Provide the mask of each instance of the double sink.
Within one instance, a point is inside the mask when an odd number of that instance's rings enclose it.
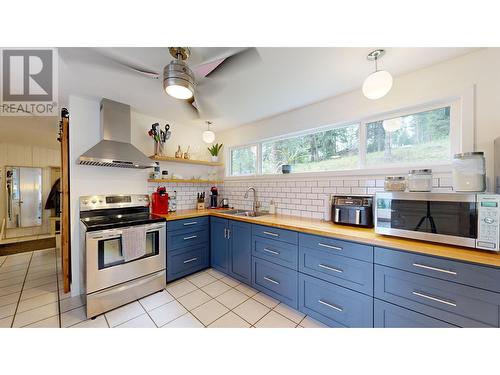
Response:
[[[236,209],[232,210],[225,211],[222,213],[236,216],[253,217],[258,217],[266,215],[268,215],[268,213],[266,212],[262,212],[247,210]]]

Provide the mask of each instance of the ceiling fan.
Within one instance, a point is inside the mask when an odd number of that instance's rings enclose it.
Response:
[[[209,117],[213,115],[202,95],[203,82],[199,79],[207,77],[215,77],[221,74],[230,66],[239,70],[243,69],[249,65],[262,62],[255,47],[247,48],[242,48],[238,50],[212,58],[209,62],[203,63],[191,68],[187,62],[191,55],[191,51],[189,47],[169,47],[168,49],[170,54],[174,59],[164,67],[162,77],[159,73],[120,62],[120,64],[140,74],[153,79],[163,79],[163,88],[166,93],[174,98],[183,100],[194,112],[196,116]]]

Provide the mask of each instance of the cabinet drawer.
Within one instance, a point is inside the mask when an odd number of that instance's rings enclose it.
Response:
[[[382,301],[375,299],[374,302],[374,327],[379,328],[451,328],[456,326],[404,308]]]
[[[420,274],[463,284],[493,291],[500,292],[500,269],[482,266],[413,253],[382,248],[375,248],[375,263],[392,267]]]
[[[202,216],[204,217],[199,217],[188,219],[176,220],[167,222],[167,233],[171,231],[183,230],[200,231],[198,230],[208,229],[209,223],[209,216]]]
[[[369,295],[373,295],[373,264],[355,259],[346,257],[331,253],[331,251],[324,249],[313,249],[300,247],[299,252],[299,271],[307,274]]]
[[[352,242],[330,238],[300,233],[299,238],[299,246],[314,249],[318,249],[330,251],[332,253],[365,261],[369,262],[373,262],[373,247]]]
[[[330,283],[310,276],[299,273],[299,310],[304,313],[332,327],[373,327],[373,298],[365,295]]]
[[[167,236],[167,251],[180,249],[195,245],[207,243],[208,245],[209,237],[209,232],[208,228],[200,231],[182,230],[177,231],[174,233],[169,233]]]
[[[375,265],[375,297],[446,322],[463,327],[498,327],[500,316],[500,294],[495,293],[476,288],[450,282],[379,265]]]
[[[208,243],[200,246],[193,246],[186,249],[169,252],[167,255],[167,281],[169,282],[179,278],[196,272],[209,266],[209,250]]]
[[[297,245],[282,242],[257,236],[253,236],[253,243],[252,254],[257,257],[267,260],[292,269],[297,270],[298,258],[298,249]]]
[[[278,241],[287,242],[293,244],[298,244],[298,233],[293,231],[259,225],[254,224],[252,227],[252,234],[255,236],[259,236],[265,238],[273,239]]]
[[[298,289],[298,272],[276,264],[252,256],[252,285],[257,289],[297,309]]]

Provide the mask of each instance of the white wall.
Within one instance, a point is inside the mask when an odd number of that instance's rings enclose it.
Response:
[[[52,185],[51,184],[50,167],[56,167],[60,166],[60,150],[42,147],[32,144],[24,144],[0,143],[0,226],[6,215],[6,206],[5,166],[12,166],[37,167],[42,168],[42,204],[44,206]],[[42,225],[35,227],[5,229],[5,235],[7,238],[45,234],[49,233],[49,218],[52,210],[43,210],[42,215]]]
[[[476,150],[485,152],[487,160],[487,172],[490,177],[493,172],[493,140],[500,135],[500,48],[487,48],[395,78],[393,88],[386,97],[374,101],[364,98],[360,89],[285,113],[219,133],[218,140],[224,142],[227,151],[229,146],[248,143],[262,139],[332,124],[345,122],[367,117],[377,114],[460,95],[475,85],[475,98]]]
[[[83,292],[84,265],[80,242],[79,196],[102,194],[144,194],[148,192],[148,186],[147,179],[152,169],[140,170],[88,166],[75,164],[79,156],[100,141],[100,116],[99,112],[100,98],[86,98],[73,95],[69,97],[70,127],[70,180],[72,275],[72,294],[77,295]],[[174,124],[171,129],[173,134],[167,145],[166,152],[172,156],[178,143],[185,149],[191,143],[193,153],[198,157],[202,157],[204,148],[201,138],[202,129]],[[152,141],[146,134],[152,123],[159,122],[162,128],[167,121],[131,111],[132,130],[131,135],[131,142],[148,156],[154,152]],[[162,168],[166,168],[171,172],[182,174],[186,178],[192,175],[203,175],[205,167],[189,166],[180,166],[174,163],[162,163]]]

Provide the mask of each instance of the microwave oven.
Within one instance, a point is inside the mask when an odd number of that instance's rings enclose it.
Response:
[[[493,251],[500,251],[500,226],[500,195],[484,193],[438,193],[396,192],[382,192],[375,195],[375,232],[381,234],[468,247]]]

